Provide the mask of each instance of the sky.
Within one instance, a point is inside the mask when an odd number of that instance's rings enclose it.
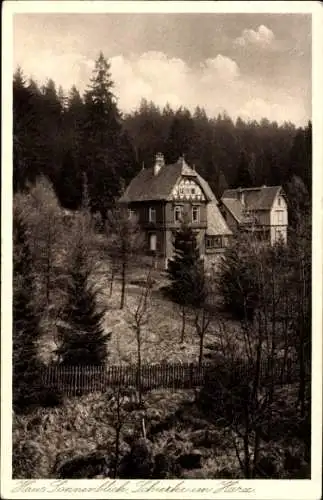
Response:
[[[32,77],[43,84],[50,77],[67,92],[74,83],[82,93],[87,86],[96,60],[101,50],[110,63],[115,95],[118,99],[119,108],[125,113],[137,108],[142,97],[162,107],[168,102],[173,108],[184,106],[191,110],[197,106],[204,107],[209,117],[225,111],[233,118],[254,119],[259,120],[264,117],[279,122],[290,121],[299,126],[305,125],[311,117],[311,16],[307,14],[143,14],[39,14],[14,14],[14,33],[13,56],[14,68],[20,65],[26,77]]]

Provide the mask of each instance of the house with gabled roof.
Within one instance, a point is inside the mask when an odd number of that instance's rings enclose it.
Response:
[[[287,240],[288,218],[287,202],[285,194],[281,186],[263,186],[259,187],[230,189],[224,191],[220,203],[221,211],[228,225],[234,234],[238,231],[251,232],[257,235],[261,240],[266,241],[272,244],[282,239],[286,244]]]
[[[167,165],[162,154],[158,153],[153,168],[143,168],[130,183],[118,202],[127,205],[130,216],[136,216],[138,221],[146,235],[147,253],[156,257],[156,260],[166,267],[168,260],[172,258],[174,253],[173,242],[174,235],[184,218],[188,220],[197,237],[201,256],[208,262],[215,260],[217,255],[223,253],[232,234],[219,209],[217,200],[208,183],[199,175],[197,171],[186,163],[184,157],[180,157],[176,163]]]

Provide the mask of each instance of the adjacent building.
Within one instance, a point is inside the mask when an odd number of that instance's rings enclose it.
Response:
[[[251,232],[255,234],[262,240],[272,244],[282,239],[286,244],[287,240],[288,214],[287,205],[285,194],[281,186],[260,186],[262,187],[230,189],[225,191],[222,196],[220,204],[221,211],[230,229],[235,233],[238,231]]]
[[[197,171],[186,163],[184,157],[180,157],[176,163],[167,165],[162,154],[158,153],[156,157],[154,166],[147,169],[143,168],[135,178],[129,184],[119,202],[127,205],[129,212],[129,216],[136,216],[146,236],[147,254],[154,255],[157,261],[164,267],[173,256],[173,238],[184,217],[188,220],[196,235],[201,255],[207,264],[217,262],[218,255],[222,254],[232,233],[219,209],[218,202],[208,183],[199,175]]]

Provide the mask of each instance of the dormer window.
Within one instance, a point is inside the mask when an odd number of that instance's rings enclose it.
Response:
[[[224,242],[222,237],[220,236],[207,236],[205,241],[206,247],[206,249],[210,250],[223,247],[224,246]]]
[[[149,207],[149,222],[154,223],[156,222],[156,209],[153,207]]]

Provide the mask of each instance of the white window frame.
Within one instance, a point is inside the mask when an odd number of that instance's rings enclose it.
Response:
[[[149,222],[154,223],[156,223],[156,208],[154,207],[149,207]]]
[[[193,204],[191,211],[192,209],[192,223],[199,223],[200,221],[200,206],[194,205]],[[194,220],[194,214],[195,210],[197,214],[197,218],[198,219]]]

